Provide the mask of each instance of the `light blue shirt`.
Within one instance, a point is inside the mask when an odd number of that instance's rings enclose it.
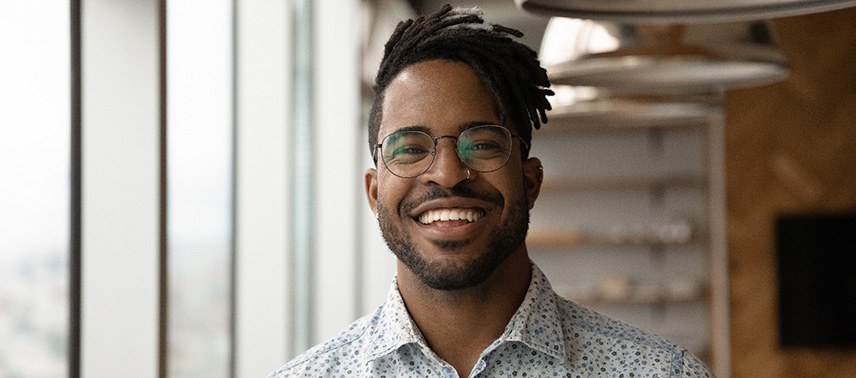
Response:
[[[484,350],[469,376],[476,377],[712,377],[703,362],[684,349],[656,336],[610,318],[558,296],[552,289],[545,275],[533,263],[531,282],[522,304],[512,317],[503,334]],[[373,313],[356,321],[338,336],[303,353],[272,374],[268,378],[300,377],[458,377],[454,368],[436,355],[429,347],[407,312],[396,283],[394,281],[386,302]]]

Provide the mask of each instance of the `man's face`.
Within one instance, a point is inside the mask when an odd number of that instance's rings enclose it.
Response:
[[[370,203],[376,212],[384,239],[403,265],[424,284],[435,289],[452,290],[470,287],[483,282],[513,253],[526,254],[524,242],[529,220],[528,212],[538,194],[542,177],[539,160],[532,158],[522,162],[520,141],[514,138],[511,156],[505,166],[496,171],[480,173],[468,169],[455,154],[455,139],[445,138],[437,140],[437,154],[429,170],[413,179],[394,176],[380,160],[377,168],[366,173],[366,188]],[[464,63],[439,60],[431,60],[412,65],[402,70],[386,89],[378,140],[404,128],[421,130],[432,136],[457,136],[467,128],[487,124],[501,124],[494,101],[470,67]],[[434,221],[435,215],[442,220]]]

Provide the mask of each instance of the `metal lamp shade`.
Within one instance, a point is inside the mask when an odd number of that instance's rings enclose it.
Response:
[[[856,0],[719,0],[715,1],[697,0],[607,0],[515,0],[518,7],[526,11],[543,15],[616,21],[621,22],[664,23],[723,22],[774,18],[822,12],[856,6]]]
[[[612,93],[606,90],[587,87],[553,86],[556,95],[550,100],[554,108],[548,112],[549,124],[557,124],[561,127],[569,127],[577,129],[618,128],[676,127],[703,124],[709,121],[709,116],[720,108],[720,95],[716,93],[693,95],[671,96],[639,95],[624,95]]]
[[[693,93],[707,93],[728,89],[763,85],[783,80],[790,74],[786,61],[777,48],[774,36],[768,23],[759,21],[733,23],[674,25],[647,24],[643,25],[614,23],[601,21],[560,18],[550,18],[541,46],[540,57],[553,84],[607,88],[615,91]]]

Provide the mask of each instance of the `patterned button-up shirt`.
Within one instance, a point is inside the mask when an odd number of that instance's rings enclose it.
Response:
[[[558,296],[552,289],[544,274],[533,264],[531,282],[522,304],[512,317],[503,334],[483,351],[469,376],[478,377],[711,377],[710,373],[701,361],[684,349],[661,338],[612,319]],[[458,377],[454,368],[436,355],[428,346],[420,332],[409,316],[395,281],[385,303],[375,312],[355,322],[338,336],[305,352],[272,374],[269,378],[298,377]]]

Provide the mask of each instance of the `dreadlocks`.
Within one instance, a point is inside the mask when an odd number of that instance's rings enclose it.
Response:
[[[550,84],[545,70],[541,67],[534,51],[508,36],[519,38],[524,35],[520,31],[498,25],[485,24],[481,11],[475,8],[469,9],[453,8],[447,4],[433,15],[400,22],[386,44],[383,57],[375,81],[374,100],[369,117],[369,146],[376,163],[376,147],[383,110],[383,97],[386,88],[399,72],[412,64],[432,59],[445,59],[466,63],[474,70],[488,90],[496,103],[502,120],[510,119],[518,135],[530,145],[532,128],[540,128],[541,122],[547,122],[546,110],[552,109],[546,96],[555,94],[549,88]],[[528,156],[528,151],[523,150],[524,157]]]

